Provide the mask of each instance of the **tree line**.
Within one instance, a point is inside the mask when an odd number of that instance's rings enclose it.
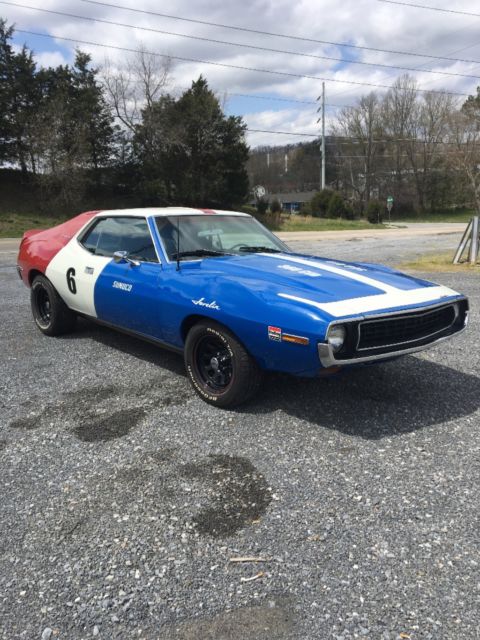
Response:
[[[366,214],[368,210],[377,212],[379,200],[384,208],[387,196],[394,196],[396,214],[435,211],[455,207],[474,207],[480,214],[480,92],[461,103],[448,92],[420,91],[415,80],[409,74],[398,78],[390,89],[383,95],[372,92],[361,97],[355,105],[341,109],[335,117],[326,140],[326,178],[328,193],[314,199],[312,211],[324,216],[328,208],[325,204],[332,192],[340,193],[346,202],[345,217]],[[279,148],[264,148],[255,150],[248,162],[252,181],[265,186],[271,194],[290,190],[303,191],[318,190],[320,165],[320,142],[315,142]]]
[[[0,167],[19,167],[24,185],[38,193],[38,205],[51,212],[63,213],[115,203],[119,206],[179,205],[229,208],[242,203],[248,194],[248,178],[245,166],[249,151],[245,139],[246,126],[241,117],[225,116],[219,100],[202,77],[192,83],[191,88],[176,96],[169,94],[170,61],[141,51],[122,72],[108,64],[101,71],[92,67],[90,55],[77,49],[74,64],[47,68],[38,68],[31,50],[25,46],[16,52],[12,44],[13,28],[0,18]]]
[[[305,144],[262,148],[250,152],[245,140],[246,125],[241,117],[224,115],[222,104],[202,76],[180,95],[171,90],[170,59],[142,51],[122,65],[122,70],[107,61],[101,70],[92,67],[90,55],[77,49],[73,64],[39,69],[30,48],[24,46],[18,51],[12,45],[13,28],[0,18],[0,167],[20,169],[23,185],[34,194],[37,205],[51,213],[69,213],[89,207],[175,205],[235,208],[247,200],[251,187],[260,183],[271,192],[318,191],[320,171],[320,140]],[[420,91],[413,77],[404,74],[384,95],[372,92],[361,97],[354,106],[342,108],[334,118],[326,143],[326,176],[329,192],[313,202],[312,214],[323,215],[330,210],[348,218],[375,212],[389,194],[395,198],[395,214],[432,211],[460,206],[475,207],[480,213],[480,91],[462,103],[446,91]],[[333,192],[337,194],[329,210],[327,203]]]

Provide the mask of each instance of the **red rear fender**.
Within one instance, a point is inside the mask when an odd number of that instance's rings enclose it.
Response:
[[[98,211],[89,211],[81,214],[63,223],[49,229],[43,230],[33,229],[25,232],[21,242],[17,262],[20,274],[24,283],[30,287],[30,274],[33,270],[44,274],[49,263],[54,257],[75,235]]]

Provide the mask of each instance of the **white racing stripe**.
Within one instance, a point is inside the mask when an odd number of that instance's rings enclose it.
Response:
[[[395,292],[356,298],[335,302],[323,303],[280,292],[277,296],[287,299],[303,303],[316,308],[327,313],[332,316],[337,317],[355,315],[372,311],[396,308],[427,302],[439,301],[443,298],[459,295],[456,292],[444,286],[435,286],[404,291],[396,288]]]
[[[356,272],[354,272],[321,262],[319,262],[302,258],[286,256],[274,254],[261,254],[267,257],[308,266],[316,268],[323,271],[327,271],[346,278],[357,281],[385,292],[386,293],[392,293],[400,290],[395,287]]]
[[[444,298],[460,295],[446,286],[439,286],[423,287],[409,290],[405,290],[389,285],[370,277],[343,268],[317,261],[291,256],[281,256],[274,254],[262,254],[267,257],[288,262],[300,264],[336,274],[351,280],[356,281],[377,289],[383,293],[331,302],[324,303],[284,293],[278,293],[279,297],[303,303],[325,312],[334,317],[339,317],[360,314],[373,311],[391,309],[440,300]]]

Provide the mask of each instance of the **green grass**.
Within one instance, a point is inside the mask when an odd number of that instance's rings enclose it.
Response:
[[[454,253],[452,252],[438,254],[434,253],[426,254],[415,260],[402,263],[398,266],[399,268],[413,271],[432,272],[461,272],[480,273],[480,264],[474,265],[470,265],[467,261],[457,265],[452,263]]]
[[[289,217],[287,220],[283,220],[278,230],[286,232],[295,231],[326,231],[349,230],[374,229],[385,229],[384,225],[372,224],[364,220],[352,220],[336,219],[316,218],[309,216],[302,216],[297,215]]]
[[[66,218],[53,217],[36,214],[28,214],[12,213],[10,214],[0,213],[0,238],[17,238],[22,236],[25,231],[33,228],[44,229],[54,226],[66,220]]]
[[[476,215],[475,210],[463,208],[461,209],[450,210],[421,214],[413,214],[409,216],[403,216],[397,220],[403,222],[409,222],[413,223],[417,222],[422,223],[456,223],[466,223],[470,220],[472,216]],[[392,219],[396,219],[394,215]]]
[[[296,216],[284,221],[283,221],[280,227],[279,231],[326,231],[370,229],[381,229],[386,228],[382,225],[373,225],[366,221],[334,219],[324,219],[309,217]],[[11,214],[0,213],[0,238],[14,238],[21,237],[26,230],[34,228],[42,229],[52,227],[62,222],[68,218],[46,216],[35,214],[31,214],[9,213]]]

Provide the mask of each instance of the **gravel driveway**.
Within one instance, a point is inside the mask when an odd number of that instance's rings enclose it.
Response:
[[[435,274],[435,280],[469,294],[472,308],[470,330],[455,340],[423,354],[320,381],[271,376],[256,401],[239,411],[225,412],[204,404],[190,389],[180,357],[82,320],[73,335],[55,339],[42,336],[31,322],[27,291],[14,272],[15,253],[0,254],[1,333],[0,422],[0,638],[5,639],[149,638],[159,640],[310,640],[363,638],[380,639],[474,639],[480,637],[479,537],[480,353],[479,324],[480,281],[477,274]],[[382,252],[377,242],[365,241],[297,247],[338,257],[385,261],[403,253],[398,245]],[[260,558],[261,562],[230,562],[239,557]]]

